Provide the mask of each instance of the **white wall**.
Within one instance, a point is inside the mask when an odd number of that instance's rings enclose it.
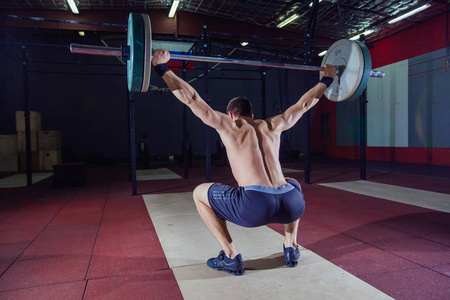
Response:
[[[377,147],[408,147],[408,60],[405,60],[376,69],[386,73],[385,77],[381,79],[375,78],[370,78],[367,89],[367,145]]]

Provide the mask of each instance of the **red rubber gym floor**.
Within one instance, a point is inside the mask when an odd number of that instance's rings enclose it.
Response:
[[[74,188],[52,188],[52,177],[29,187],[0,189],[0,299],[183,299],[172,271],[169,267],[141,195],[132,196],[127,167],[106,167],[88,167],[88,185]],[[321,183],[359,180],[359,168],[314,163],[311,175],[312,184],[306,186],[302,172],[285,174],[300,180],[307,204],[305,214],[301,219],[298,238],[300,244],[396,299],[450,299],[450,214],[442,212],[353,193],[317,185]],[[368,181],[450,194],[450,178],[406,174],[380,170],[366,172]],[[189,169],[189,179],[138,181],[138,194],[189,192],[206,179],[205,165],[198,164]],[[211,180],[234,184],[229,167],[213,165]],[[185,173],[181,164],[164,165],[181,176]],[[303,169],[302,162],[283,166],[288,168]],[[272,224],[270,228],[282,233],[282,225]]]

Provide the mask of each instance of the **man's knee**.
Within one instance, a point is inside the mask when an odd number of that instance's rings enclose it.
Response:
[[[208,191],[211,186],[214,183],[203,183],[196,187],[193,192],[193,197],[195,202],[201,202],[208,203]]]

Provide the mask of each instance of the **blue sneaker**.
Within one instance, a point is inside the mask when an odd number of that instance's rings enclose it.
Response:
[[[296,249],[295,249],[292,247],[285,248],[284,243],[283,245],[284,254],[285,260],[285,264],[289,267],[294,267],[298,265],[298,260],[300,256],[300,252],[297,245]]]
[[[217,258],[211,258],[207,261],[207,265],[214,270],[223,271],[233,275],[242,275],[245,273],[244,268],[243,261],[241,255],[241,254],[236,255],[234,259],[231,259],[226,256],[223,250],[221,250]]]

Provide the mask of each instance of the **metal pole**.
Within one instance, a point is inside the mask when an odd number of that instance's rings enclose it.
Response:
[[[134,92],[129,92],[128,96],[129,100],[129,107],[130,129],[130,151],[131,163],[130,161],[131,167],[132,189],[132,196],[137,195],[137,191],[136,170],[136,153],[135,130],[135,109],[134,104],[135,106],[134,97]]]
[[[25,130],[26,152],[26,169],[27,187],[32,187],[32,166],[31,143],[30,115],[29,102],[29,95],[28,72],[28,54],[25,47],[23,45],[22,50],[23,62],[22,60],[23,68],[23,74],[24,96],[24,103],[25,125]]]
[[[132,162],[131,153],[131,129],[130,110],[130,106],[129,101],[130,97],[129,93],[130,93],[127,89],[127,99],[128,101],[126,102],[127,108],[127,131],[128,135],[127,136],[127,140],[129,144],[129,147],[127,147],[127,157],[129,162],[128,169],[129,176],[128,181],[131,182],[133,181],[132,176],[133,173],[132,166],[131,160]]]
[[[184,178],[187,179],[188,177],[188,173],[189,161],[188,163],[189,155],[188,156],[189,146],[188,134],[187,123],[187,108],[184,104],[183,109],[183,140],[182,144],[183,149],[184,169]],[[186,62],[184,59],[182,62],[182,79],[186,81]]]
[[[210,135],[209,126],[205,125],[205,132],[206,154],[206,181],[211,183],[211,158],[210,139]],[[208,86],[208,66],[206,62],[203,65],[203,70],[204,74],[203,75],[204,95],[204,99],[209,105],[210,99],[209,101]],[[202,27],[203,45],[203,52],[208,55],[209,53],[209,43],[207,33],[207,27],[204,23]]]
[[[366,106],[366,90],[364,90],[364,91],[360,96],[360,179],[365,180],[366,180],[366,113],[367,115]]]
[[[265,71],[261,71],[261,86],[262,100],[261,105],[262,119],[265,120],[266,118],[266,73]]]
[[[315,27],[317,18],[318,6],[318,0],[313,0],[309,18],[308,23],[305,34],[305,47],[306,55],[305,53],[306,63],[310,63],[311,59],[311,50],[315,31]],[[310,151],[311,137],[310,133],[311,129],[311,112],[309,109],[306,114],[306,123],[305,132],[306,137],[305,156],[305,184],[310,184],[311,182],[310,178],[311,166],[311,158]],[[310,80],[309,76],[306,76],[305,85],[306,83],[306,89],[310,89]]]
[[[311,182],[310,178],[311,166],[310,146],[311,142],[311,138],[310,131],[311,131],[310,127],[310,118],[311,120],[310,114],[311,116],[309,109],[306,113],[306,120],[305,133],[306,137],[305,156],[305,167],[304,165],[305,171],[305,184],[310,184]],[[309,85],[309,79],[307,75],[306,80],[306,86],[308,89]]]
[[[0,14],[1,17],[6,17],[23,20],[41,21],[52,22],[62,23],[79,24],[88,25],[103,26],[114,27],[127,28],[127,25],[125,24],[103,23],[79,21],[49,18],[35,17],[26,16],[12,15]]]
[[[311,139],[310,130],[311,132],[310,124],[311,116],[311,112],[309,109],[306,113],[305,140],[306,138],[305,153],[305,161],[304,163],[305,175],[304,179],[306,185],[311,183],[310,177],[311,167],[311,162],[310,149]],[[306,51],[306,62],[309,63],[310,59],[310,53],[312,42],[308,40],[305,45]],[[306,74],[305,79],[305,86],[307,90],[310,88],[310,78]],[[310,39],[311,37],[308,31],[305,36]]]
[[[359,98],[360,102],[360,179],[366,180],[366,141],[367,137],[366,126],[367,126],[366,121],[367,111],[366,102],[367,104],[366,97],[366,93],[367,89],[365,89]],[[365,36],[361,35],[359,39],[363,44],[365,41]]]

